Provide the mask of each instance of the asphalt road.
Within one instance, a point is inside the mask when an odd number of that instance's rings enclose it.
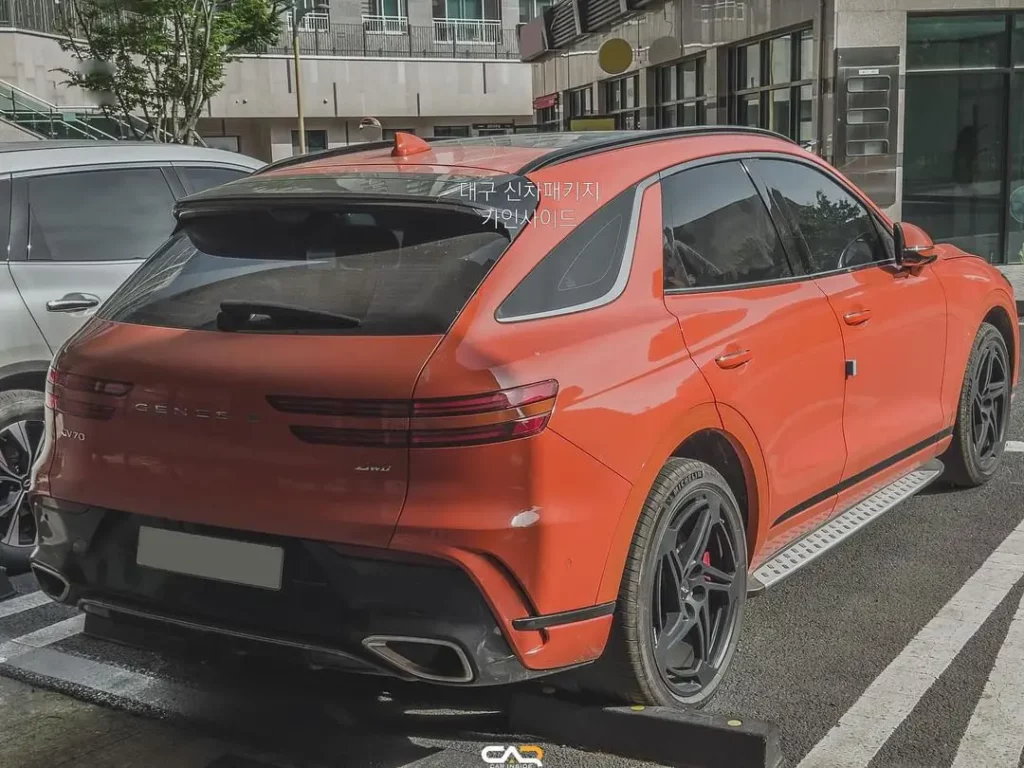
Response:
[[[981,490],[951,491],[935,486],[904,503],[785,582],[750,603],[740,646],[730,676],[710,709],[718,713],[769,721],[780,727],[787,764],[804,768],[913,768],[1024,767],[1024,608],[1014,622],[1024,594],[1024,395],[1015,404],[1009,438],[1016,441],[998,477]],[[77,696],[223,733],[270,754],[315,760],[316,764],[373,768],[480,768],[483,744],[527,743],[500,731],[501,721],[485,713],[498,705],[481,694],[449,694],[438,702],[409,689],[327,673],[301,674],[250,660],[182,658],[139,651],[83,637],[73,610],[47,603],[5,616],[0,605],[0,672]],[[606,768],[652,765],[545,744],[544,766]],[[31,577],[17,577],[16,586],[26,594],[35,588]],[[18,768],[17,756],[7,755],[8,765]]]

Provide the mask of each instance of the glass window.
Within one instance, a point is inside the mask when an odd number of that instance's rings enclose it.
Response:
[[[1006,66],[1007,51],[1006,18],[1003,14],[965,16],[961,15],[920,17],[909,16],[907,24],[907,70]]]
[[[790,35],[770,40],[770,83],[774,85],[791,82],[793,78],[793,64],[794,58],[793,41]]]
[[[761,198],[743,167],[738,162],[725,162],[682,171],[663,181],[664,253],[664,280],[666,289],[736,285],[787,277],[792,274],[779,239]]]
[[[1014,53],[1015,63],[1018,67],[1024,65],[1024,14],[1018,14],[1015,16],[1014,31]]]
[[[772,130],[793,139],[807,141],[813,138],[813,134],[805,136],[804,132],[814,128],[809,115],[812,108],[813,88],[804,89],[796,83],[813,79],[815,69],[813,56],[814,40],[812,30],[801,30],[737,49],[736,67],[740,78],[731,108],[735,110],[732,118],[736,124]],[[766,81],[762,82],[761,75],[750,77],[750,69],[762,56],[766,56],[765,69]]]
[[[906,87],[904,173],[902,217],[926,230],[934,240],[948,242],[993,261],[1001,261],[1001,222],[1005,204],[1003,178],[1006,159],[1004,128],[1008,107],[1006,99],[1008,75],[996,72],[954,72],[908,75]]]
[[[764,180],[772,197],[794,225],[795,234],[806,244],[805,267],[809,274],[821,273],[883,261],[887,258],[874,220],[866,207],[852,194],[823,173],[799,163],[782,160],[758,160],[752,161],[752,168]]]
[[[799,80],[810,80],[814,79],[815,65],[813,30],[804,30],[800,35],[799,64]]]
[[[434,137],[468,137],[470,134],[470,126],[466,125],[455,125],[451,126],[434,126],[433,133]]]
[[[761,83],[760,62],[760,44],[753,44],[740,49],[738,60],[739,76],[737,86],[737,90],[759,87]]]
[[[307,153],[323,151],[328,148],[327,134],[327,130],[306,130],[306,149]],[[293,156],[299,154],[299,135],[297,130],[291,130],[292,152]]]
[[[792,136],[791,117],[791,88],[776,89],[770,92],[769,111],[769,126],[771,130],[786,136]]]
[[[752,96],[747,96],[739,97],[738,102],[738,123],[744,126],[761,127],[760,108],[760,98],[756,95]]]
[[[669,102],[674,101],[678,98],[677,83],[678,66],[666,66],[660,67],[658,71],[659,102]]]
[[[614,117],[616,130],[631,130],[639,127],[639,74],[635,73],[628,76],[604,83],[605,103],[605,112]]]
[[[618,278],[631,221],[636,189],[632,187],[615,197],[582,222],[546,256],[539,263],[503,302],[496,313],[499,319],[508,319],[577,307],[600,299],[609,293]]]
[[[1010,117],[1011,156],[1010,165],[1010,186],[1008,192],[1008,227],[1005,262],[1013,264],[1024,264],[1024,88],[1018,87],[1012,90],[1012,109]]]
[[[798,115],[799,123],[798,141],[803,142],[810,141],[813,137],[814,132],[813,117],[813,86],[809,85],[805,85],[800,88],[799,93],[799,111]]]
[[[190,167],[178,167],[178,173],[186,190],[190,194],[202,191],[206,189],[222,185],[249,175],[248,171],[240,169],[195,166]]]
[[[36,177],[27,179],[30,217],[29,232],[30,256],[32,260],[77,261],[108,261],[146,258],[168,237],[175,224],[172,212],[175,199],[160,169],[153,168],[80,172]]]
[[[687,99],[694,98],[703,94],[703,60],[687,62],[681,65],[682,73],[682,92],[678,94],[681,98]]]
[[[303,331],[320,334],[371,335],[443,334],[508,245],[508,236],[476,213],[446,211],[435,208],[380,205],[360,208],[358,217],[338,206],[327,209],[290,209],[288,217],[260,209],[190,216],[174,236],[117,291],[103,308],[103,316],[116,321],[164,327],[214,331],[225,327],[221,303],[230,301],[286,305],[354,318],[354,322],[303,325],[304,318],[280,318],[256,314],[242,327],[250,332]]]
[[[705,121],[704,71],[705,59],[701,57],[658,68],[656,81],[657,119],[657,127],[661,128],[688,125],[702,125]]]
[[[569,118],[586,116],[592,114],[593,110],[593,89],[589,86],[571,91],[569,95]]]

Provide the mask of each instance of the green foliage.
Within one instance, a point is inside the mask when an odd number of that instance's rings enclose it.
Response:
[[[68,84],[96,93],[106,113],[131,125],[139,133],[163,142],[194,143],[196,136],[195,126],[210,98],[223,87],[225,66],[236,53],[261,50],[278,39],[281,14],[291,6],[278,0],[74,0],[63,18],[61,47],[80,63],[77,68],[60,68]]]

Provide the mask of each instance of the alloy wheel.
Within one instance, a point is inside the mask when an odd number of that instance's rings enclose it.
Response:
[[[975,376],[974,396],[971,409],[971,440],[978,463],[983,472],[987,473],[998,460],[1004,441],[1007,422],[1010,388],[1009,362],[1002,345],[991,343],[984,348]]]
[[[17,548],[34,548],[37,537],[36,525],[27,499],[31,469],[42,445],[44,428],[43,421],[26,420],[12,423],[0,428],[0,545]]]
[[[743,597],[743,582],[737,570],[747,565],[738,558],[733,532],[722,513],[723,500],[715,491],[706,490],[687,499],[675,513],[663,536],[655,567],[651,614],[654,658],[662,678],[675,695],[684,700],[695,698],[716,679],[725,663]]]

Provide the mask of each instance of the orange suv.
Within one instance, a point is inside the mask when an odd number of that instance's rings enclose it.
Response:
[[[176,232],[59,352],[48,375],[46,428],[30,492],[41,538],[32,565],[45,592],[87,612],[87,631],[139,628],[297,654],[306,661],[457,686],[508,683],[559,671],[574,688],[635,702],[697,707],[715,693],[736,648],[747,598],[778,582],[940,476],[965,487],[985,483],[1000,466],[1020,351],[1013,289],[995,267],[908,224],[897,225],[824,161],[773,133],[725,126],[644,132],[564,133],[426,142],[413,136],[294,158],[178,202]]]

